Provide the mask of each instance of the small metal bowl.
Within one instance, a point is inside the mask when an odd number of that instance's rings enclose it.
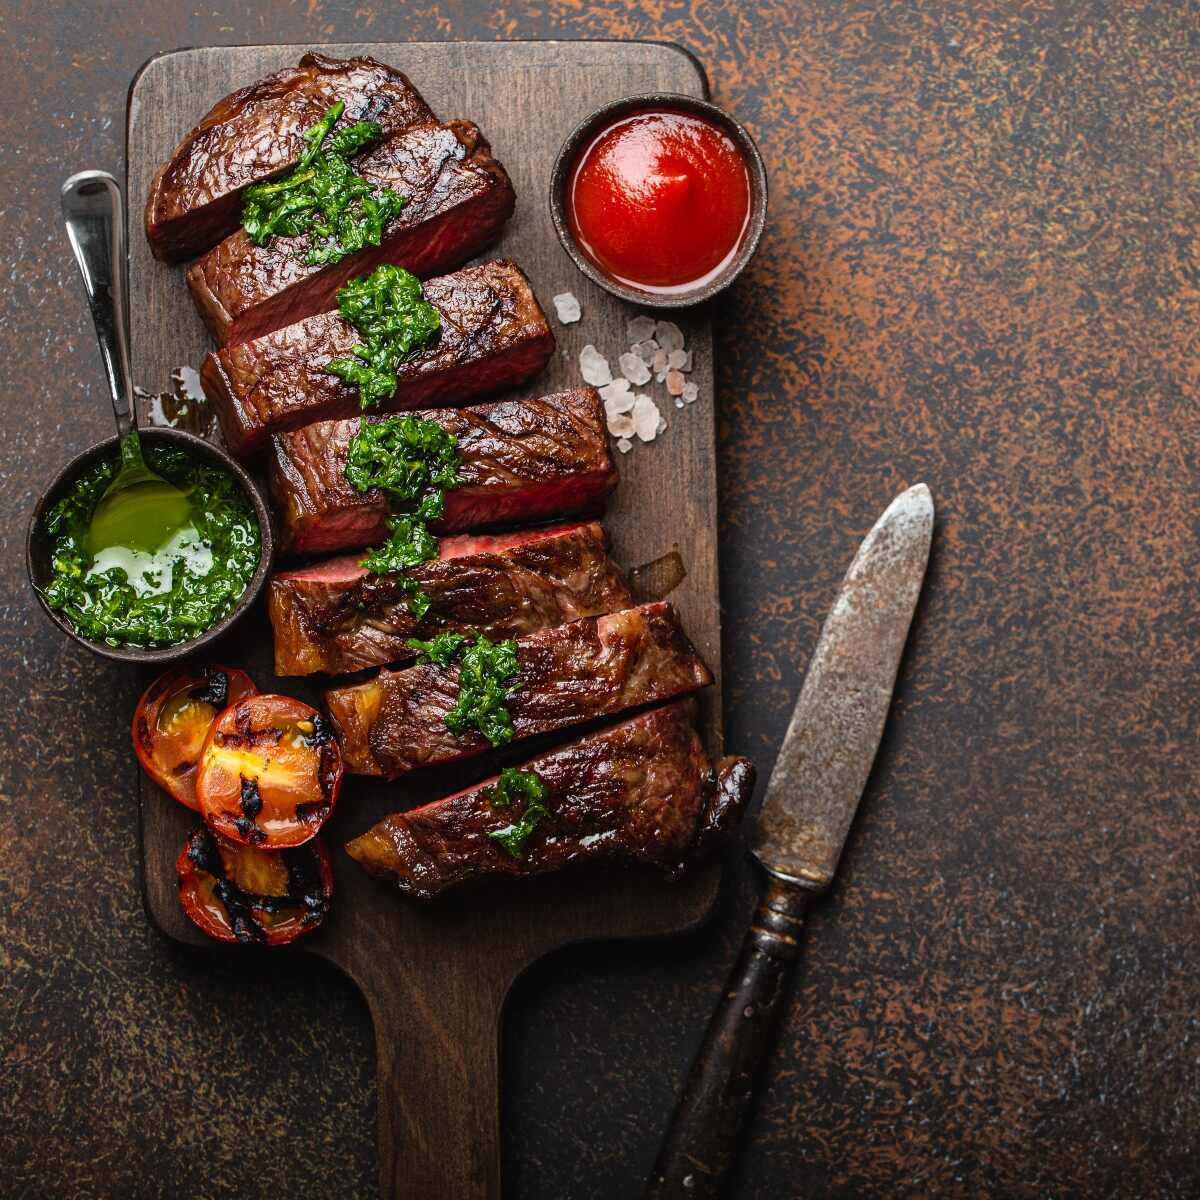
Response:
[[[687,307],[711,298],[733,282],[755,254],[767,219],[767,180],[764,164],[755,142],[741,124],[717,105],[688,96],[670,93],[649,93],[633,96],[602,106],[580,123],[567,138],[552,168],[549,198],[551,218],[561,244],[581,272],[605,290],[623,300],[648,308],[669,309]],[[600,132],[620,119],[642,110],[669,109],[694,115],[711,121],[730,137],[738,147],[747,166],[750,190],[750,215],[736,254],[716,276],[684,292],[654,292],[612,279],[585,255],[573,237],[567,215],[567,189],[577,158]]]
[[[51,621],[70,638],[102,657],[118,661],[142,663],[166,663],[186,657],[223,634],[249,610],[264,587],[274,556],[274,540],[269,509],[259,489],[248,473],[220,448],[185,431],[148,426],[138,431],[144,449],[167,445],[177,447],[206,462],[229,472],[252,502],[260,530],[260,559],[255,573],[233,610],[207,631],[187,641],[167,647],[114,646],[82,636],[62,614],[48,607],[42,591],[50,583],[52,541],[44,526],[45,515],[87,469],[103,459],[117,460],[120,440],[116,435],[89,448],[69,462],[41,495],[30,520],[26,542],[27,573],[41,607]]]

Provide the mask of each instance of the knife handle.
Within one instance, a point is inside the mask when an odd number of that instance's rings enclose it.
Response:
[[[719,1196],[736,1155],[738,1140],[749,1111],[755,1087],[787,990],[787,983],[800,949],[799,937],[810,892],[770,877],[721,1001],[712,1018],[661,1148],[643,1200],[711,1200]]]

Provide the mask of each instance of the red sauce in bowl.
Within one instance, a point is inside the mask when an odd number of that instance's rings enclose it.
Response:
[[[667,109],[656,109],[625,115],[598,133],[580,154],[568,179],[566,202],[568,224],[580,249],[598,268],[618,282],[654,292],[686,292],[716,277],[736,254],[750,218],[750,180],[746,163],[736,142],[718,124],[693,114]]]

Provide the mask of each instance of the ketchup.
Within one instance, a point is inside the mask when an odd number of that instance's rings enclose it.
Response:
[[[576,160],[568,185],[567,204],[569,228],[584,254],[601,270],[619,282],[656,292],[685,292],[715,277],[736,253],[750,217],[750,183],[746,163],[734,141],[716,123],[692,114],[666,108],[627,114],[597,134]]]

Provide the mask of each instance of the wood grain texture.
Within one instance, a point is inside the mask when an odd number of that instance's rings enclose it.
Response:
[[[380,1174],[383,1195],[429,1199],[500,1195],[497,1041],[500,1008],[516,974],[551,949],[579,939],[663,933],[694,926],[715,897],[718,870],[711,862],[677,883],[645,870],[590,871],[494,887],[426,905],[402,898],[361,874],[340,847],[387,812],[447,793],[492,773],[497,755],[461,767],[428,771],[395,785],[350,778],[326,831],[335,871],[335,908],[321,929],[294,950],[328,959],[346,972],[366,996],[375,1023],[380,1087]],[[636,312],[580,276],[553,235],[546,202],[551,164],[569,130],[599,105],[632,92],[672,91],[703,96],[706,82],[693,60],[675,47],[635,44],[388,44],[214,48],[174,52],[148,62],[130,89],[128,132],[132,350],[135,377],[149,390],[168,390],[172,369],[199,361],[208,343],[177,266],[155,262],[140,229],[140,215],[154,170],[212,101],[295,60],[310,47],[345,57],[362,52],[404,70],[440,116],[476,118],[512,177],[518,196],[518,213],[491,255],[511,256],[524,268],[548,312],[553,293],[574,290],[588,319],[570,328],[554,322],[559,351],[541,377],[514,395],[540,395],[578,384],[578,352],[589,339],[613,358],[629,345],[624,323]],[[711,751],[719,752],[720,635],[716,551],[716,499],[711,342],[707,312],[698,309],[677,318],[694,355],[701,400],[683,413],[664,406],[670,428],[658,441],[619,458],[622,480],[606,519],[617,561],[632,567],[678,548],[688,575],[671,596],[687,631],[719,679],[702,700],[702,721]],[[145,780],[140,785],[145,897],[150,917],[167,935],[195,945],[204,940],[180,912],[173,866],[192,818]],[[215,652],[216,659],[248,669],[261,689],[296,694],[318,704],[321,681],[276,680],[271,671],[269,626],[261,608]],[[503,761],[517,761],[529,752],[510,746]]]

